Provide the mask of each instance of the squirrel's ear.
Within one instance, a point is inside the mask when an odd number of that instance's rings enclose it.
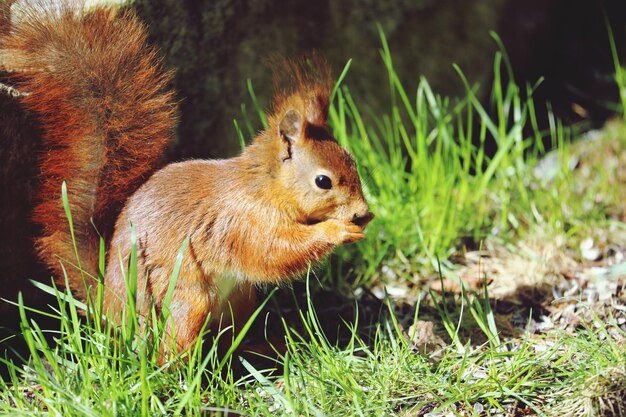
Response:
[[[278,129],[281,140],[281,160],[284,161],[291,158],[292,144],[300,141],[302,137],[303,121],[301,114],[296,110],[290,108],[283,116],[279,123]]]

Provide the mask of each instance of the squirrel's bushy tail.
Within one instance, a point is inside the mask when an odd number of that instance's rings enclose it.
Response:
[[[36,243],[41,257],[56,274],[57,279],[64,281],[61,261],[69,274],[71,288],[83,300],[86,296],[82,275],[70,265],[77,263],[68,223],[61,200],[61,183],[66,181],[80,263],[83,269],[93,276],[97,276],[99,233],[110,236],[117,216],[125,201],[159,165],[165,150],[174,135],[176,104],[170,88],[171,74],[163,69],[155,49],[147,45],[145,28],[133,14],[110,8],[85,9],[72,2],[38,3],[22,8],[14,18],[10,30],[0,31],[0,68],[14,72],[19,90],[25,93],[21,103],[37,115],[43,127],[43,151],[41,157],[41,186],[38,205],[34,210],[34,220],[42,226],[43,233]]]

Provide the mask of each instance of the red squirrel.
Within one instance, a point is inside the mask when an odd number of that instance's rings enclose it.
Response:
[[[177,102],[169,85],[173,75],[162,67],[157,50],[146,43],[146,30],[133,13],[100,6],[87,10],[66,5],[46,10],[34,6],[23,11],[8,30],[0,31],[0,69],[9,70],[23,94],[20,101],[42,121],[45,149],[41,156],[41,189],[33,217],[44,228],[36,243],[39,254],[62,284],[64,278],[63,267],[67,270],[70,288],[79,299],[93,298],[98,268],[99,235],[94,225],[107,236],[107,264],[104,273],[104,309],[108,317],[119,318],[128,296],[121,264],[126,265],[131,251],[131,223],[137,235],[137,304],[140,314],[147,315],[151,303],[160,311],[181,244],[189,237],[170,307],[177,349],[183,350],[196,340],[209,314],[211,325],[228,322],[232,313],[237,322],[246,320],[255,307],[255,285],[280,282],[298,277],[340,245],[362,240],[364,229],[373,216],[364,197],[354,159],[333,139],[327,122],[333,78],[323,60],[284,62],[275,75],[276,90],[267,126],[238,157],[221,160],[190,160],[159,167],[166,147],[171,143],[176,125]],[[69,265],[78,263],[60,196],[61,183],[66,180],[80,264],[86,275]]]

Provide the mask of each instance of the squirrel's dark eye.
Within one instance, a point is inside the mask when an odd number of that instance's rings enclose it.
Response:
[[[332,188],[332,183],[331,179],[327,176],[323,175],[319,175],[315,177],[315,182],[318,187],[327,190]]]

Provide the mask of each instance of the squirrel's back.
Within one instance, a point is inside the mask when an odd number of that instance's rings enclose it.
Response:
[[[21,100],[25,107],[36,114],[44,127],[44,151],[40,157],[41,181],[38,204],[34,210],[34,219],[44,230],[43,236],[36,241],[42,259],[54,270],[56,278],[64,279],[59,258],[75,264],[74,247],[61,199],[61,184],[66,180],[71,207],[78,253],[82,268],[96,276],[99,234],[110,236],[117,216],[125,201],[161,164],[161,159],[174,134],[177,106],[171,89],[167,89],[172,75],[163,69],[155,49],[147,44],[145,28],[132,13],[99,7],[88,10],[69,2],[39,2],[23,8],[13,21],[10,30],[0,30],[0,69],[11,71],[20,91],[27,93]],[[85,294],[81,274],[68,270],[71,288],[84,300]]]

